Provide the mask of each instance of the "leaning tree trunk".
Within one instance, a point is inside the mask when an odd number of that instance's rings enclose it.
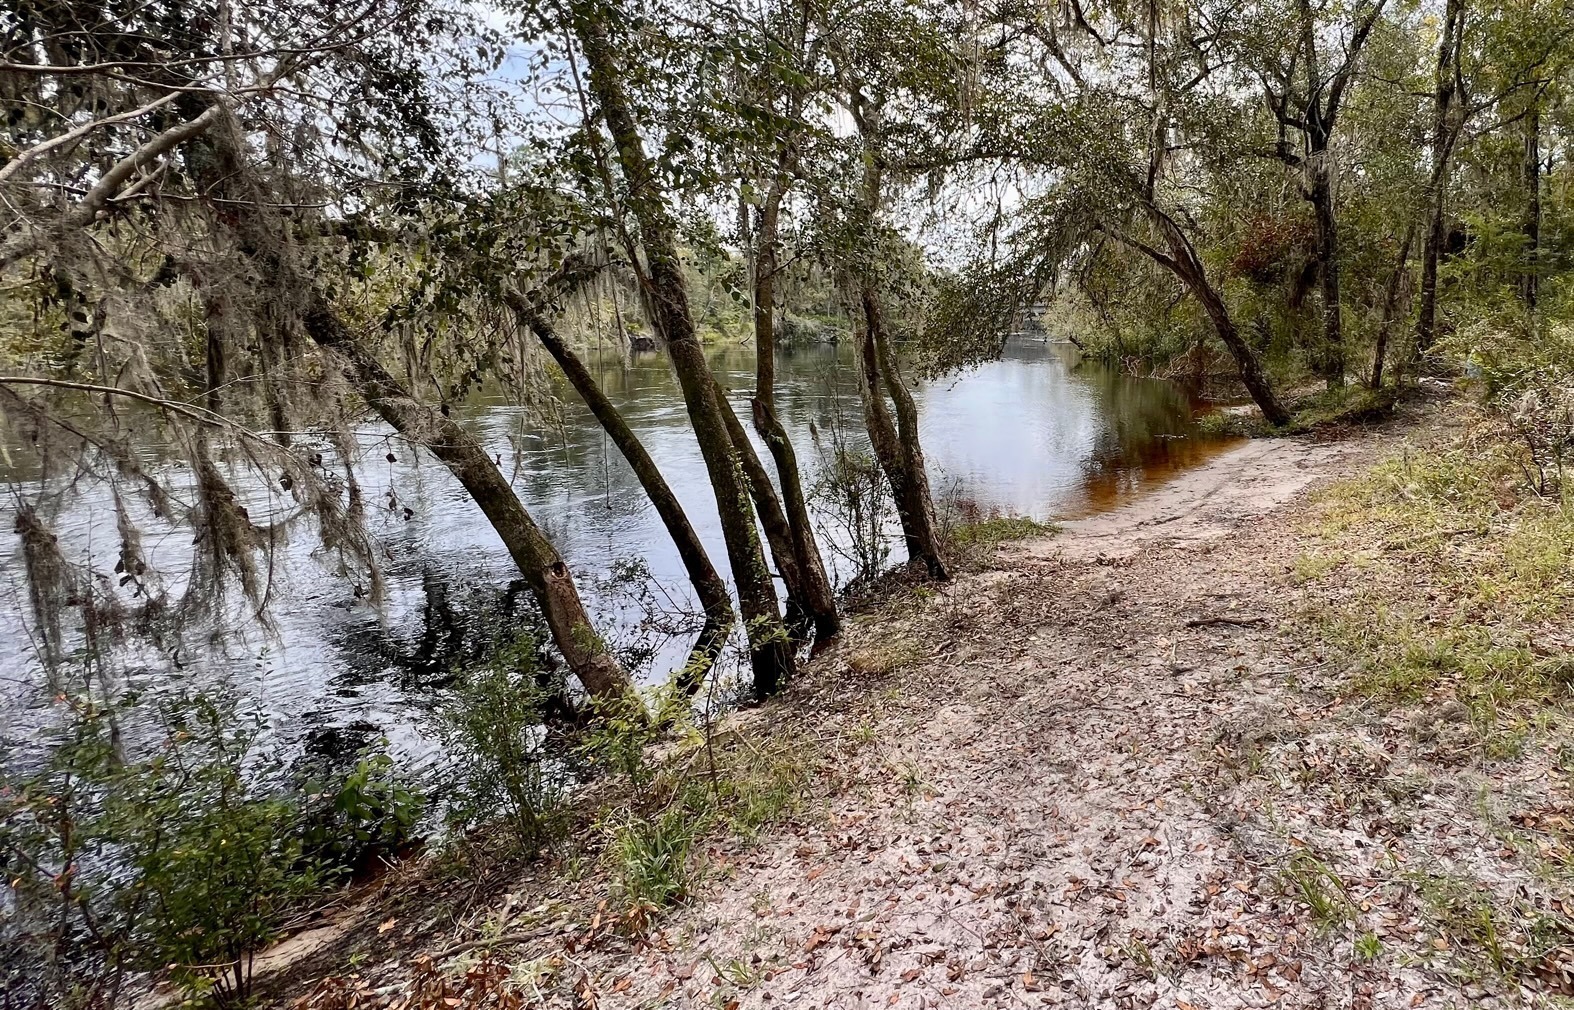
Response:
[[[656,510],[675,545],[704,611],[704,625],[677,680],[686,694],[697,692],[720,651],[734,620],[730,595],[679,501],[647,450],[591,373],[526,296],[510,291],[506,297],[512,310],[526,324],[557,363],[625,459]]]
[[[316,289],[310,289],[303,321],[308,335],[319,345],[337,353],[348,365],[347,374],[354,380],[361,395],[389,425],[439,458],[477,503],[500,536],[543,611],[555,644],[589,693],[598,698],[620,696],[630,689],[629,679],[595,631],[567,567],[526,510],[511,485],[477,439],[441,411],[415,398],[358,342]]]
[[[678,252],[675,225],[665,204],[625,96],[616,62],[599,18],[603,12],[594,4],[578,5],[572,22],[589,67],[589,85],[607,125],[630,194],[628,202],[638,224],[647,267],[650,308],[678,378],[713,489],[748,638],[756,693],[765,696],[777,692],[794,670],[794,652],[783,627],[774,585],[757,536],[749,493],[717,394],[717,386],[695,331]]]
[[[753,287],[753,316],[756,351],[756,385],[751,407],[753,424],[774,459],[781,488],[781,495],[799,572],[801,601],[813,622],[817,640],[822,642],[840,633],[840,620],[834,590],[826,571],[809,516],[804,488],[794,449],[775,410],[775,355],[774,316],[775,282],[779,267],[779,219],[782,196],[781,184],[773,184],[760,213]]]
[[[786,595],[786,625],[796,643],[804,637],[812,619],[803,599],[803,581],[790,527],[780,500],[765,468],[748,437],[747,432],[733,409],[726,390],[718,383],[715,395],[734,448],[765,534],[770,555],[783,582]]]
[[[1142,243],[1127,242],[1174,274],[1200,303],[1215,328],[1215,332],[1235,360],[1241,381],[1265,418],[1276,427],[1286,425],[1291,419],[1289,411],[1281,404],[1255,353],[1240,335],[1222,296],[1209,281],[1205,267],[1193,246],[1176,223],[1151,203],[1145,208],[1150,220],[1164,237],[1169,254]]]
[[[593,697],[617,697],[631,690],[629,678],[594,629],[568,569],[478,440],[439,410],[413,397],[357,339],[334,311],[319,287],[292,260],[287,229],[268,204],[269,195],[246,162],[238,126],[229,116],[213,130],[214,141],[202,170],[214,195],[226,197],[215,209],[220,219],[232,229],[278,303],[275,311],[296,311],[306,334],[317,344],[338,354],[346,364],[346,374],[366,401],[389,425],[439,458],[482,509],[510,553],[541,608],[554,641],[571,670]]]
[[[864,316],[860,345],[861,380],[866,425],[874,454],[891,487],[910,564],[922,564],[933,579],[949,579],[935,526],[934,512],[920,449],[915,452],[917,440],[916,410],[905,387],[900,387],[900,379],[889,374],[882,309],[873,287],[865,281],[859,296]],[[886,391],[891,390],[901,412],[904,408],[894,393],[899,387],[906,396],[906,409],[912,411],[911,423],[894,422],[885,400]]]

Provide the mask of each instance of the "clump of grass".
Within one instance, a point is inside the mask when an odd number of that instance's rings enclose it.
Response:
[[[1280,889],[1306,907],[1315,921],[1325,928],[1341,925],[1351,917],[1352,907],[1342,880],[1327,864],[1310,852],[1303,849],[1294,851],[1279,876]]]
[[[807,740],[778,732],[751,739],[738,731],[710,732],[693,726],[659,767],[637,779],[643,783],[628,804],[603,820],[606,843],[603,855],[628,928],[640,932],[662,911],[689,900],[705,871],[697,852],[699,840],[724,832],[752,841],[764,827],[800,813],[804,806],[804,788],[812,761]]]
[[[957,523],[950,528],[948,539],[953,548],[985,550],[993,548],[1007,542],[1054,534],[1059,531],[1055,525],[1043,523],[1028,517],[1020,516],[997,516],[974,521]]]
[[[649,818],[626,813],[610,826],[607,850],[618,895],[631,910],[659,910],[678,904],[690,896],[696,875],[689,858],[696,839],[709,825],[710,812],[708,803],[696,810],[687,802],[675,804]]]
[[[881,677],[889,675],[918,661],[924,655],[918,644],[910,640],[888,640],[870,644],[854,650],[848,659],[849,668],[852,673],[859,676]]]
[[[1408,880],[1421,900],[1427,922],[1444,941],[1438,948],[1449,950],[1454,958],[1484,976],[1495,976],[1516,986],[1535,974],[1549,955],[1568,941],[1568,921],[1561,921],[1517,899],[1503,899],[1479,884],[1444,873],[1419,871],[1408,874]]]
[[[1322,393],[1310,402],[1302,405],[1291,422],[1288,428],[1309,431],[1337,426],[1372,423],[1386,418],[1392,413],[1395,403],[1395,391],[1391,388],[1373,390],[1362,384]]]

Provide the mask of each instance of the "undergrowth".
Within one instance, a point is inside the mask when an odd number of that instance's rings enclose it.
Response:
[[[1415,701],[1449,691],[1478,713],[1524,700],[1565,700],[1574,681],[1574,664],[1561,637],[1574,589],[1569,580],[1574,549],[1574,511],[1566,494],[1540,495],[1524,481],[1519,451],[1499,421],[1483,414],[1451,445],[1436,449],[1411,449],[1324,495],[1315,532],[1323,546],[1297,561],[1297,578],[1316,587],[1312,615],[1325,641],[1355,661],[1350,690],[1399,702]]]

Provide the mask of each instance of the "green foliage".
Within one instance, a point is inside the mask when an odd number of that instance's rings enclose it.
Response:
[[[305,844],[307,852],[326,863],[353,871],[365,866],[372,858],[391,856],[411,839],[425,807],[425,797],[410,787],[397,772],[384,740],[379,748],[361,752],[353,769],[338,784],[330,786],[319,780],[306,783]]]
[[[1325,928],[1341,925],[1351,917],[1352,907],[1342,880],[1326,863],[1304,849],[1299,849],[1292,853],[1280,876],[1281,889],[1306,907],[1315,921]]]
[[[258,793],[250,784],[257,769],[246,767],[261,725],[233,727],[226,712],[200,701],[189,717],[182,718],[163,752],[116,777],[115,788],[106,805],[105,835],[128,854],[127,862],[149,906],[138,931],[139,959],[147,969],[168,965],[172,979],[187,990],[233,1005],[250,998],[251,957],[277,934],[289,915],[329,883],[324,871],[307,857],[298,828],[299,811],[292,799]]]
[[[498,650],[487,663],[462,673],[436,712],[436,728],[444,742],[455,777],[448,804],[448,818],[455,827],[483,824],[501,814],[518,842],[529,851],[558,840],[566,826],[566,802],[571,781],[566,748],[557,744],[554,733],[545,722],[548,705],[559,690],[539,677],[534,639],[526,637]]]
[[[144,754],[127,757],[116,710],[84,700],[69,702],[64,724],[42,769],[4,782],[0,839],[15,914],[6,929],[41,967],[35,982],[41,997],[86,1004],[115,998],[127,969],[164,973],[188,994],[224,1005],[238,1005],[250,998],[252,957],[310,900],[332,882],[335,872],[307,851],[300,809],[292,795],[269,790],[280,769],[258,747],[264,724],[199,697],[163,704],[163,739]]]
[[[600,767],[624,776],[636,787],[647,786],[654,771],[648,760],[648,748],[675,726],[687,724],[688,701],[675,680],[672,684],[654,689],[644,698],[634,693],[596,700],[592,705],[593,722],[583,735],[578,749],[581,757],[592,767]]]
[[[1057,531],[1057,527],[1052,524],[1041,523],[1029,517],[1019,516],[996,516],[968,522],[960,522],[950,526],[947,532],[949,543],[958,548],[991,549],[1007,542],[1051,535]]]
[[[689,858],[696,839],[708,825],[710,808],[701,798],[698,805],[679,801],[650,817],[626,814],[609,825],[607,852],[619,897],[630,910],[654,912],[676,904],[690,897],[695,877]]]

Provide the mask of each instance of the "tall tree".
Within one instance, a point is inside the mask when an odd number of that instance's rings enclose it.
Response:
[[[1248,43],[1246,58],[1258,75],[1267,105],[1278,126],[1272,155],[1299,173],[1301,192],[1313,207],[1316,226],[1316,264],[1321,283],[1324,321],[1320,355],[1322,372],[1330,389],[1344,386],[1346,365],[1341,280],[1334,141],[1339,118],[1351,85],[1359,71],[1363,50],[1387,0],[1361,0],[1348,11],[1334,3],[1315,11],[1310,0],[1294,0],[1288,19],[1277,3],[1259,6],[1258,36]]]
[[[742,472],[715,382],[695,331],[680,259],[676,225],[647,153],[623,83],[623,72],[606,31],[618,19],[616,9],[590,0],[580,0],[567,9],[568,25],[587,63],[589,87],[607,130],[626,186],[628,209],[637,227],[650,311],[675,369],[712,486],[747,635],[755,687],[761,696],[776,693],[794,670],[793,650],[782,625],[779,604],[754,523],[749,485]]]

